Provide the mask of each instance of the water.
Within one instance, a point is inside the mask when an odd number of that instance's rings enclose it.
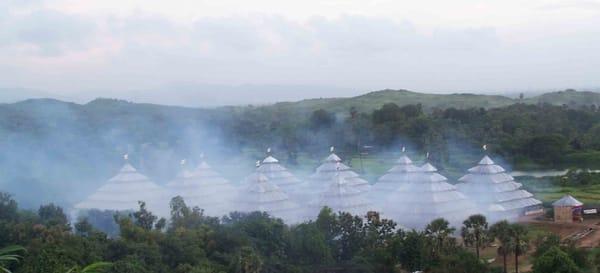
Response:
[[[568,171],[569,170],[538,170],[536,171],[513,171],[509,173],[510,175],[514,177],[523,176],[530,176],[538,178],[545,177],[561,176],[565,175]],[[600,170],[588,170],[591,172],[596,173],[600,173]]]

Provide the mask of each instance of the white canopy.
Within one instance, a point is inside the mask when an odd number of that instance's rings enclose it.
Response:
[[[362,216],[366,215],[369,211],[373,210],[371,203],[366,198],[366,192],[358,190],[358,189],[347,182],[342,171],[333,173],[333,176],[330,180],[327,188],[324,192],[320,194],[318,198],[312,205],[315,209],[316,213],[323,207],[326,206],[330,208],[335,212],[340,211]]]
[[[144,201],[147,205],[148,209],[154,213],[160,215],[166,214],[167,201],[164,195],[164,189],[153,182],[147,177],[138,172],[132,165],[126,163],[115,176],[110,179],[86,199],[73,207],[77,210],[83,210],[92,209],[120,211],[135,210],[139,209],[138,201]]]
[[[196,206],[204,210],[206,215],[217,216],[221,216],[228,213],[231,208],[231,203],[236,193],[236,188],[232,186],[230,182],[215,171],[203,160],[195,169],[191,170],[184,169],[178,174],[176,178],[166,184],[171,198],[175,196],[181,196],[189,207]]]
[[[415,174],[421,171],[417,166],[415,166],[411,159],[403,152],[400,158],[397,160],[395,165],[382,176],[378,179],[376,184],[372,186],[371,193],[372,196],[380,200],[383,199],[393,191],[397,189],[401,184],[411,182],[414,178]]]
[[[313,187],[316,187],[317,191],[321,191],[336,175],[343,177],[345,182],[352,187],[362,192],[367,192],[370,190],[371,186],[368,181],[363,179],[349,167],[341,162],[341,158],[334,153],[333,148],[329,156],[325,158],[323,162],[310,177],[311,183]]]
[[[273,216],[278,217],[289,223],[294,223],[300,221],[303,216],[300,206],[294,202],[290,200],[289,196],[278,186],[270,182],[268,178],[261,172],[258,170],[246,178],[244,184],[247,187],[239,192],[235,201],[236,206],[236,210],[243,212],[261,211],[266,212]]]
[[[477,166],[469,169],[467,174],[458,180],[462,183],[457,184],[459,190],[475,201],[483,212],[501,212],[508,217],[516,217],[529,207],[540,205],[542,202],[534,198],[532,194],[522,189],[522,185],[514,181],[514,178],[505,172],[504,168],[495,164],[493,160],[486,155],[482,159]]]
[[[444,218],[454,225],[458,225],[469,216],[477,213],[475,204],[472,202],[453,185],[448,183],[447,178],[439,174],[436,168],[429,163],[425,163],[417,172],[413,172],[409,180],[398,183],[396,189],[390,194],[385,203],[386,205],[385,210],[387,215],[402,225],[412,228],[422,229],[433,220],[439,218]]]
[[[261,163],[257,170],[268,178],[270,183],[272,183],[280,187],[294,199],[297,200],[302,192],[304,184],[301,180],[296,177],[284,167],[281,165],[277,159],[270,155],[268,155]]]

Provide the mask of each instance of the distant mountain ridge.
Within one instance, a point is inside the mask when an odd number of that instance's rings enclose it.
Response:
[[[494,108],[506,106],[518,103],[536,104],[541,103],[546,103],[554,105],[566,105],[572,107],[578,107],[595,105],[600,107],[600,93],[596,92],[568,90],[562,91],[545,93],[534,97],[520,99],[497,95],[473,94],[468,93],[440,94],[421,93],[405,90],[387,90],[375,91],[359,96],[347,98],[330,98],[310,99],[294,102],[281,102],[267,107],[286,108],[301,111],[310,111],[319,109],[323,109],[333,112],[341,112],[348,111],[351,107],[355,107],[359,112],[369,112],[379,108],[386,103],[394,103],[400,106],[412,104],[421,104],[426,109],[441,108],[439,109],[454,108],[462,109],[471,108]]]
[[[471,108],[494,108],[506,106],[518,103],[534,104],[545,103],[555,105],[566,105],[570,107],[579,107],[595,105],[596,107],[600,106],[600,92],[568,90],[544,93],[536,96],[521,99],[498,95],[463,93],[443,94],[421,93],[402,89],[398,90],[384,89],[386,90],[374,91],[353,97],[323,98],[314,98],[295,101],[288,101],[250,106],[254,108],[288,110],[298,112],[311,111],[322,109],[332,112],[347,112],[351,107],[355,107],[359,112],[370,112],[387,103],[394,103],[400,106],[412,104],[421,104],[424,108],[429,110],[437,108],[441,109],[452,108],[462,109]],[[118,99],[100,98],[84,104],[76,104],[86,106],[102,105],[102,107],[115,106],[135,105],[139,107],[143,106],[153,108],[167,107],[195,109],[199,107],[180,106],[133,102]],[[7,104],[23,104],[48,103],[52,104],[63,102],[56,99],[44,99],[41,92],[36,94],[33,98]],[[250,105],[239,105],[237,106],[220,106],[215,108],[225,108],[232,107],[238,109],[244,109]],[[5,97],[10,97],[4,93]]]

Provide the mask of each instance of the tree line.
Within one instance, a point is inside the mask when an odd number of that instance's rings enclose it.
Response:
[[[323,148],[329,145],[335,145],[348,154],[356,154],[361,152],[365,145],[381,150],[397,149],[402,145],[409,146],[418,152],[436,151],[433,160],[442,163],[448,163],[452,150],[459,151],[465,148],[478,149],[483,143],[490,143],[491,152],[501,155],[516,165],[535,164],[548,167],[557,166],[572,166],[581,167],[597,165],[600,160],[600,140],[597,136],[600,132],[600,112],[595,108],[585,108],[575,109],[564,106],[519,104],[490,109],[479,108],[461,109],[456,108],[424,110],[420,104],[399,106],[394,103],[388,103],[369,113],[358,112],[353,106],[347,113],[334,113],[321,108],[310,113],[289,112],[285,109],[269,108],[250,109],[229,115],[226,123],[221,119],[216,119],[215,123],[222,126],[227,140],[242,146],[264,147],[277,145],[291,157],[298,152],[322,154]]]
[[[490,225],[483,215],[474,215],[465,220],[461,228],[456,230],[444,219],[433,220],[423,231],[399,229],[395,222],[383,218],[374,211],[363,217],[323,208],[316,220],[290,226],[264,213],[232,213],[219,219],[205,216],[200,208],[187,206],[181,197],[171,199],[170,219],[159,218],[146,209],[142,201],[138,210],[129,214],[115,214],[114,219],[119,229],[119,236],[109,236],[91,225],[87,218],[81,218],[72,227],[61,208],[52,204],[41,206],[37,212],[21,210],[11,196],[3,193],[0,197],[0,244],[8,247],[0,251],[0,267],[6,272],[22,273],[37,272],[63,272],[186,273],[331,272],[375,272],[382,273],[423,271],[428,272],[470,272],[477,273],[518,271],[521,255],[532,255],[534,273],[551,273],[600,272],[600,255],[561,243],[558,237],[550,234],[534,237],[526,226],[503,221]],[[494,266],[480,257],[480,251],[487,248],[496,243],[498,253],[503,259],[503,266]],[[509,257],[514,257],[514,265],[509,265]]]

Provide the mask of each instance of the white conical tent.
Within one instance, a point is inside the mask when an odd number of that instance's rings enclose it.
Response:
[[[191,207],[196,206],[204,210],[206,215],[217,216],[221,216],[228,213],[231,208],[231,203],[236,193],[236,189],[230,182],[215,171],[203,160],[194,170],[184,170],[179,173],[175,179],[166,184],[171,196],[169,197],[180,196],[183,198],[187,205]]]
[[[343,170],[339,172],[335,172],[328,182],[328,186],[325,191],[321,193],[316,201],[312,205],[315,209],[313,212],[317,215],[320,209],[326,206],[332,209],[332,211],[337,212],[341,211],[350,213],[354,215],[365,216],[370,211],[374,210],[372,204],[367,200],[366,196],[367,192],[361,191],[347,182],[345,177],[343,175]]]
[[[417,172],[411,172],[410,180],[399,184],[386,200],[386,216],[390,217],[400,224],[411,228],[422,229],[433,220],[439,218],[443,218],[449,221],[453,226],[458,226],[469,216],[477,213],[476,205],[472,202],[453,185],[448,183],[447,178],[439,174],[436,168],[429,163],[425,163]]]
[[[120,211],[135,210],[139,209],[138,201],[144,201],[147,205],[148,209],[155,214],[163,216],[166,215],[167,201],[164,195],[164,189],[150,180],[149,178],[141,174],[130,164],[126,163],[115,176],[110,179],[95,192],[83,201],[73,206],[77,210],[86,210],[91,209]]]
[[[377,195],[377,197],[381,199],[382,195],[388,195],[395,190],[402,184],[410,182],[413,180],[413,176],[420,171],[419,167],[415,166],[411,159],[403,152],[400,158],[397,160],[395,165],[376,181],[378,182],[372,186],[371,191],[372,195]]]
[[[288,194],[295,199],[298,199],[301,194],[302,194],[304,183],[290,172],[286,168],[281,165],[277,159],[270,155],[268,155],[261,163],[257,170],[268,178],[270,183],[272,183],[276,185],[282,189]]]
[[[295,223],[301,220],[303,214],[299,205],[296,203],[290,200],[289,196],[278,186],[270,182],[268,178],[260,172],[256,171],[245,179],[243,184],[247,187],[240,191],[235,201],[237,211],[246,212],[259,211],[268,213],[273,216],[280,218],[289,223]]]
[[[467,174],[458,180],[462,183],[457,184],[459,190],[469,197],[478,204],[480,210],[489,215],[495,220],[505,218],[514,218],[531,208],[541,205],[542,202],[534,198],[532,194],[522,189],[522,184],[515,182],[513,177],[506,173],[504,169],[500,166],[495,164],[493,160],[486,155],[475,167],[469,169]]]
[[[362,192],[367,192],[370,190],[371,186],[368,181],[363,179],[347,165],[343,164],[341,158],[335,154],[332,146],[330,155],[329,155],[310,177],[312,183],[319,193],[323,188],[328,186],[333,177],[337,175],[343,178],[344,181],[352,187]]]

